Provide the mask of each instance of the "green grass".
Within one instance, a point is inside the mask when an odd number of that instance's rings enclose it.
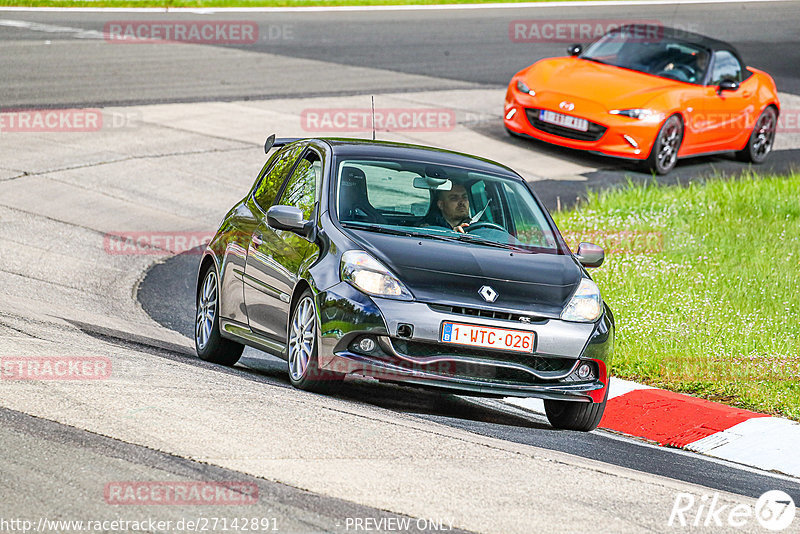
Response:
[[[800,173],[785,176],[748,176],[735,180],[711,180],[682,187],[662,187],[629,183],[627,188],[589,195],[588,202],[575,210],[553,214],[571,247],[581,240],[593,241],[612,250],[607,255],[606,263],[592,273],[617,318],[617,340],[612,370],[616,376],[691,394],[744,408],[800,420]]]
[[[11,0],[0,0],[0,6],[49,7],[146,7],[171,8],[184,7],[188,8],[207,7],[305,7],[328,6],[373,6],[396,5],[423,5],[493,3],[546,2],[552,0],[160,0]]]

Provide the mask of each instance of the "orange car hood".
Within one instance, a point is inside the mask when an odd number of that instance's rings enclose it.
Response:
[[[541,60],[520,73],[525,83],[543,97],[550,93],[567,97],[571,96],[595,102],[607,110],[621,108],[632,108],[644,106],[657,95],[665,91],[686,87],[685,84],[630,70],[571,57]]]

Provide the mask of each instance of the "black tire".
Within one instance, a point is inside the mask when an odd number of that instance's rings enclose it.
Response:
[[[222,337],[219,331],[219,315],[218,311],[219,291],[218,277],[214,265],[209,265],[203,272],[197,289],[196,302],[195,331],[195,344],[198,357],[212,363],[228,366],[232,366],[238,362],[244,349],[244,345]],[[213,286],[213,295],[211,294]]]
[[[641,166],[644,171],[663,175],[668,173],[673,169],[677,162],[677,154],[681,146],[683,135],[683,123],[678,115],[672,115],[664,121],[654,142],[647,159],[642,162]]]
[[[296,301],[290,313],[290,320],[288,326],[286,356],[290,381],[293,386],[302,390],[319,393],[332,393],[338,390],[341,385],[345,375],[320,369],[318,359],[318,334],[319,328],[317,319],[316,304],[311,291],[307,288]],[[306,343],[306,338],[311,343]]]
[[[547,400],[544,401],[545,411],[549,422],[555,429],[581,431],[587,432],[596,429],[600,422],[606,407],[610,382],[607,386],[604,398],[601,403],[591,403],[567,401]]]
[[[776,109],[772,106],[768,106],[759,117],[744,148],[740,151],[736,152],[736,158],[740,161],[758,164],[764,162],[771,151],[774,143],[778,115]]]

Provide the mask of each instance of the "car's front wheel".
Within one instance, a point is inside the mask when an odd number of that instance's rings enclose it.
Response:
[[[736,153],[737,159],[745,162],[762,163],[771,151],[775,137],[777,122],[777,112],[774,107],[768,106],[762,113],[757,120],[747,144],[744,149]]]
[[[317,321],[316,307],[312,292],[307,289],[300,297],[293,308],[289,328],[287,355],[289,374],[292,385],[303,390],[324,393],[331,392],[338,388],[344,378],[343,374],[320,370],[318,362]]]
[[[544,400],[545,412],[549,422],[555,429],[582,431],[588,432],[597,428],[603,416],[607,402],[609,385],[607,385],[603,401],[599,403],[588,403],[568,401],[548,400]]]
[[[671,115],[663,124],[657,136],[647,159],[642,162],[644,170],[661,175],[666,174],[672,170],[677,162],[677,155],[680,148],[683,136],[683,123],[678,115]]]
[[[197,355],[205,361],[228,366],[232,366],[240,359],[244,346],[231,340],[223,338],[219,332],[219,286],[217,274],[213,265],[209,265],[201,278],[202,282],[198,289],[196,300],[195,342]]]

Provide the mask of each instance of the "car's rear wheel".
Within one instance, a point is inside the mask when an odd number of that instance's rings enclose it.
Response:
[[[547,400],[544,401],[545,411],[548,420],[553,427],[557,429],[581,431],[590,431],[595,429],[599,424],[604,413],[608,397],[609,385],[607,385],[603,401],[599,403],[588,403],[567,401]]]
[[[666,174],[672,170],[677,162],[677,156],[683,137],[683,123],[678,115],[671,115],[663,124],[658,134],[647,159],[642,162],[643,169],[649,172],[654,172],[660,175]]]
[[[312,293],[307,289],[300,297],[293,308],[289,328],[287,355],[289,375],[292,385],[303,390],[323,393],[327,393],[337,390],[345,375],[328,371],[321,370],[318,363],[317,318],[316,307]]]
[[[231,340],[223,338],[219,332],[218,304],[219,300],[219,286],[217,274],[213,265],[209,265],[201,278],[202,282],[198,289],[196,304],[195,336],[196,352],[201,359],[214,363],[228,366],[232,366],[240,359],[244,346]]]
[[[775,137],[777,122],[777,110],[773,107],[769,105],[762,113],[757,120],[747,144],[744,149],[736,153],[737,159],[745,162],[762,163],[771,151]]]

